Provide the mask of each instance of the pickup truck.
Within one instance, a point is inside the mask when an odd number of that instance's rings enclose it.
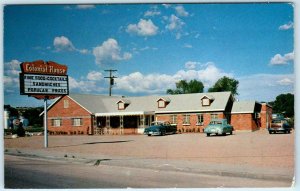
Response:
[[[290,133],[291,129],[291,127],[285,119],[277,118],[278,119],[273,119],[271,123],[271,126],[268,128],[269,134],[280,132],[286,133]]]
[[[161,121],[154,121],[150,127],[146,128],[145,127],[144,134],[149,136],[154,135],[160,135],[162,136],[168,134],[175,134],[177,131],[177,126],[175,125],[170,124],[169,122]]]

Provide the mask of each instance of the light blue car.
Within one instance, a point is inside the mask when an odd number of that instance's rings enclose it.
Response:
[[[233,131],[233,126],[227,123],[227,119],[214,119],[212,120],[211,120],[208,126],[204,128],[204,133],[206,133],[208,137],[209,136],[212,134],[221,135],[226,135],[228,132],[231,136]]]

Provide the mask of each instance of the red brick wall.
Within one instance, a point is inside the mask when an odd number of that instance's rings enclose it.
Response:
[[[231,117],[231,125],[233,126],[234,130],[248,130],[253,131],[258,129],[259,128],[255,122],[255,120],[253,118],[253,114],[246,114],[242,113],[244,114],[232,114]]]
[[[82,134],[87,134],[91,133],[92,127],[92,123],[91,114],[67,96],[65,96],[62,98],[54,105],[48,110],[48,129],[51,135],[52,134]],[[62,124],[60,127],[56,127],[52,126],[51,120],[56,118],[61,118],[62,120]],[[82,118],[82,125],[80,126],[72,126],[72,118]],[[64,100],[68,100],[69,102],[69,106],[68,108],[64,108]]]
[[[203,130],[209,123],[211,119],[211,115],[212,113],[202,113],[203,115],[203,124],[197,124],[198,119],[197,116],[200,113],[192,113],[187,115],[190,115],[190,123],[189,125],[183,124],[184,120],[185,113],[181,113],[179,114],[157,114],[155,118],[155,120],[160,121],[170,121],[171,123],[171,115],[177,115],[177,131],[180,133],[199,132],[203,132]],[[218,118],[225,118],[225,117],[224,113],[213,113],[219,115],[218,116]]]
[[[271,107],[265,103],[262,104],[261,115],[261,128],[265,129],[269,127],[271,123],[272,117],[272,107]]]

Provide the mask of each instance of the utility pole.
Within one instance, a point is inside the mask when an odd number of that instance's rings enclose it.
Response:
[[[104,71],[109,72],[109,76],[107,77],[103,77],[105,78],[109,78],[110,79],[109,82],[109,86],[110,84],[109,89],[109,96],[111,96],[112,87],[114,84],[114,78],[118,78],[114,76],[112,76],[112,72],[116,72],[118,70],[114,70],[110,69],[111,70],[106,70]]]

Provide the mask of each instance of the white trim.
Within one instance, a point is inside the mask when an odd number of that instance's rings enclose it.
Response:
[[[240,112],[231,112],[231,114],[252,114],[256,112],[253,111],[244,111]]]
[[[110,112],[106,113],[95,113],[96,118],[97,117],[102,116],[118,116],[133,115],[144,115],[153,114],[153,115],[155,114],[154,111],[138,111],[134,112],[114,112],[108,113]]]
[[[207,112],[217,112],[215,111],[224,112],[226,111],[223,109],[213,109],[211,110],[190,110],[174,111],[155,111],[155,114],[159,114],[170,113],[192,113]]]

